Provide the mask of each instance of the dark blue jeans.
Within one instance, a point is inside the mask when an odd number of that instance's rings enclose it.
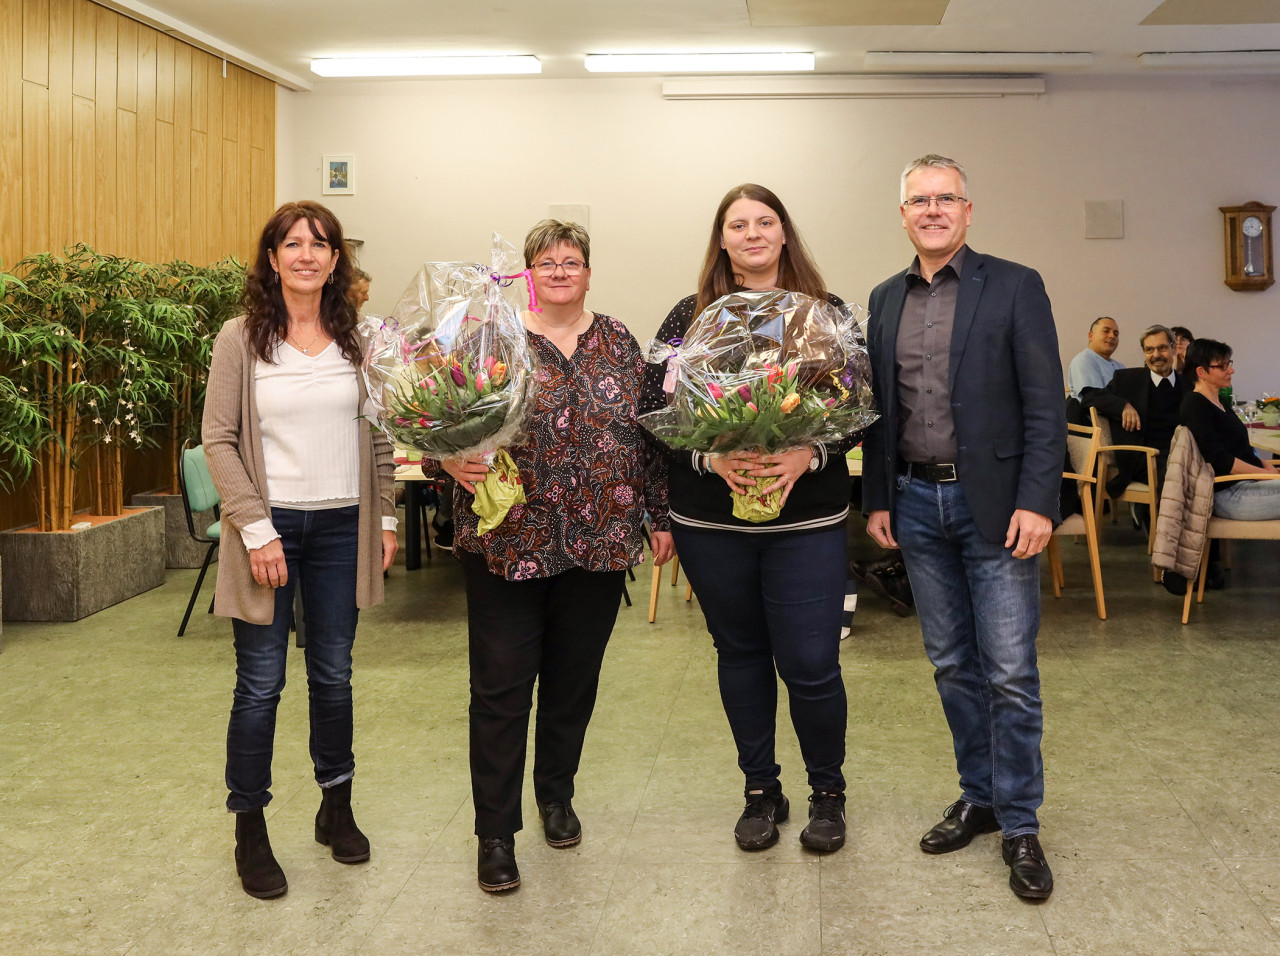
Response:
[[[680,560],[703,610],[718,656],[718,675],[722,701],[738,751],[738,761],[749,789],[771,787],[779,780],[780,768],[775,758],[777,681],[780,676],[787,688],[791,718],[805,763],[811,788],[843,792],[847,703],[839,659],[841,621],[846,575],[846,539],[844,523],[816,531],[763,533],[693,529],[673,523],[672,530]]]
[[[1005,838],[1038,832],[1037,810],[1043,799],[1042,714],[1036,647],[1040,616],[1039,558],[1017,559],[1003,543],[987,541],[975,526],[960,482],[942,483],[899,477],[895,527],[920,618],[925,648],[935,668],[935,681],[952,735],[963,798],[978,806],[993,807]]]
[[[285,682],[290,618],[295,587],[302,586],[307,641],[304,649],[310,705],[310,748],[316,780],[323,787],[343,782],[354,774],[351,657],[357,622],[356,581],[358,528],[358,506],[312,511],[272,508],[272,521],[281,538],[288,567],[288,583],[275,591],[275,614],[271,625],[258,625],[232,619],[237,664],[236,683],[228,730],[226,777],[229,810],[237,812],[259,808],[271,802],[271,768],[277,708]]]

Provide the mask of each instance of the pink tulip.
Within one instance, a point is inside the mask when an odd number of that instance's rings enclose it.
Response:
[[[737,390],[738,394],[744,401],[748,401],[751,397],[751,390],[749,385],[745,384],[739,386]]]
[[[787,376],[790,378],[795,376],[798,368],[798,361],[793,361],[788,364],[786,371]]]
[[[723,398],[723,391],[715,382],[707,382],[707,389],[709,393],[714,400],[719,401]]]
[[[484,367],[486,371],[491,373],[494,366],[497,360],[492,356],[488,356],[484,362]]]
[[[450,368],[450,373],[453,381],[457,386],[462,387],[466,385],[466,379],[465,375],[460,367],[456,365],[452,365]]]
[[[487,379],[484,372],[481,372],[476,374],[475,382],[475,386],[478,392],[483,392],[487,383]]]
[[[425,417],[420,417],[418,421],[418,426],[425,428],[429,427],[431,423],[430,420]]]
[[[758,412],[757,406],[751,401],[746,402],[746,406],[754,412]]]
[[[424,380],[424,383],[433,396],[438,393],[438,387],[434,379],[430,377]]]

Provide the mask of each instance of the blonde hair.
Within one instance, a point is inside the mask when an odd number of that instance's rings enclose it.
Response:
[[[581,252],[585,266],[590,269],[590,239],[586,230],[580,224],[552,219],[544,219],[533,226],[526,237],[523,250],[526,268],[531,267],[535,258],[555,245],[564,244],[574,246]]]

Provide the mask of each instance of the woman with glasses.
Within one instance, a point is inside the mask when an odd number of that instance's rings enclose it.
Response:
[[[837,851],[844,842],[844,746],[847,704],[839,660],[841,618],[846,577],[846,518],[851,487],[843,453],[853,440],[841,446],[816,446],[768,455],[740,451],[724,455],[674,454],[669,465],[671,526],[680,559],[701,606],[717,652],[720,691],[745,779],[745,808],[733,832],[740,849],[751,851],[773,846],[790,811],[774,754],[778,676],[786,683],[791,717],[805,763],[811,793],[808,824],[799,837],[804,847],[823,852]],[[667,343],[681,340],[695,317],[712,302],[733,291],[781,289],[842,302],[829,294],[781,200],[764,186],[746,183],[727,192],[716,211],[696,293],[676,303],[656,336]],[[783,488],[781,514],[757,525],[734,517],[730,492],[751,486],[738,472],[771,480],[759,493]],[[645,383],[644,412],[664,406],[663,369],[651,365]]]
[[[310,703],[311,755],[322,798],[314,833],[340,863],[360,863],[370,858],[370,843],[354,822],[350,796],[355,765],[353,750],[352,651],[359,610],[383,601],[383,576],[397,550],[391,447],[380,433],[360,420],[366,398],[356,314],[348,296],[353,274],[339,222],[326,207],[307,201],[283,204],[264,227],[245,291],[246,315],[227,321],[214,343],[202,426],[209,472],[221,497],[223,534],[214,611],[232,618],[237,676],[227,735],[227,809],[236,814],[236,865],[245,892],[266,899],[286,893],[287,880],[271,849],[263,809],[271,800],[271,768],[277,708],[284,685],[294,591],[300,587],[308,634],[304,654]]]
[[[1194,391],[1183,399],[1180,410],[1180,420],[1191,432],[1204,459],[1213,469],[1215,475],[1268,476],[1280,474],[1274,459],[1262,462],[1250,445],[1247,429],[1229,406],[1224,406],[1219,398],[1220,390],[1230,386],[1234,372],[1231,349],[1223,342],[1197,337],[1186,349],[1186,373],[1195,378]],[[1266,520],[1280,518],[1280,481],[1241,480],[1217,485],[1214,494],[1213,513],[1220,517],[1237,520]]]
[[[491,892],[513,889],[521,882],[514,851],[514,834],[522,828],[521,798],[529,717],[536,681],[538,694],[532,785],[547,844],[557,848],[579,843],[583,830],[571,802],[586,730],[594,708],[602,660],[619,609],[626,570],[642,561],[642,521],[647,508],[652,517],[654,560],[660,566],[675,553],[667,524],[665,460],[635,421],[644,366],[638,342],[620,321],[585,308],[591,273],[589,236],[579,225],[546,219],[530,230],[523,249],[541,311],[524,314],[530,342],[539,364],[536,402],[523,444],[508,450],[518,466],[527,501],[511,510],[499,526],[480,537],[472,507],[476,484],[490,469],[481,459],[445,459],[439,464],[456,481],[454,554],[463,564],[468,607],[470,678],[470,756],[480,887]]]

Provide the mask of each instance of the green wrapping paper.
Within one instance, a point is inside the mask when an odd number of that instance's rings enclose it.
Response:
[[[477,484],[472,509],[480,519],[477,532],[481,536],[492,530],[502,522],[512,507],[527,501],[516,463],[505,450],[498,450],[492,463],[492,469],[485,479]]]
[[[734,517],[754,523],[766,522],[778,517],[781,510],[781,499],[784,487],[779,486],[766,495],[731,491],[733,506],[732,513]],[[757,489],[780,480],[778,476],[754,479]],[[741,470],[737,473],[744,477],[749,477],[745,470]]]

